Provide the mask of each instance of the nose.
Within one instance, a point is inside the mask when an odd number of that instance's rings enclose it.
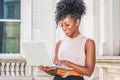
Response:
[[[62,29],[64,31],[68,28],[65,26],[63,26]]]

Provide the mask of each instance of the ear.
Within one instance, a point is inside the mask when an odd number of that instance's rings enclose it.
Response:
[[[80,22],[80,19],[77,19],[76,22],[76,26],[79,26]]]

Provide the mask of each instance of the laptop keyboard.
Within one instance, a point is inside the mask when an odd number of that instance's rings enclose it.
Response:
[[[52,65],[54,66],[50,66],[58,69],[61,69],[70,70],[74,70],[72,68],[65,66],[64,66]]]

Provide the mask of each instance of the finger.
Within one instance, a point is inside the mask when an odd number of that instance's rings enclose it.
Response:
[[[61,63],[60,61],[55,64],[60,66],[61,64],[62,66],[62,61]]]
[[[56,70],[56,68],[52,68],[54,67],[48,69],[51,71]]]
[[[41,69],[45,67],[41,65],[37,67],[39,68],[37,69]]]
[[[49,66],[45,66],[45,68],[51,68]]]
[[[58,65],[60,64],[60,60],[57,60],[55,64]]]

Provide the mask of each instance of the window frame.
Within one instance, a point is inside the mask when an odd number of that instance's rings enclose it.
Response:
[[[31,18],[32,20],[31,16],[32,12],[31,13],[32,5],[32,0],[23,0],[19,1],[21,2],[20,6],[22,7],[20,8],[21,12],[20,15],[21,13],[20,18],[21,19],[0,19],[0,22],[19,22],[20,24],[20,28],[21,26],[20,31],[20,53],[18,54],[6,54],[2,53],[1,52],[0,57],[4,56],[2,57],[6,56],[4,57],[9,56],[7,57],[18,55],[19,56],[23,56],[24,55],[22,49],[22,44],[21,46],[22,43],[31,41],[31,28],[32,22]]]

